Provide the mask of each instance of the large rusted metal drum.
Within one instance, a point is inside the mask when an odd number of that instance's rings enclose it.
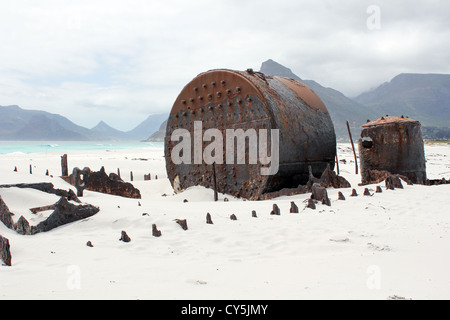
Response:
[[[201,185],[212,189],[216,183],[217,191],[249,199],[258,199],[262,194],[286,188],[296,187],[307,182],[309,165],[315,176],[320,176],[328,164],[334,169],[336,150],[336,138],[333,124],[325,104],[321,100],[310,88],[301,82],[288,78],[265,75],[251,70],[243,71],[236,71],[220,69],[206,72],[199,75],[186,85],[175,101],[168,120],[165,139],[165,150],[166,166],[168,177],[175,189],[185,189],[192,186]],[[261,174],[261,168],[269,166],[260,162],[249,164],[249,152],[255,145],[245,144],[246,164],[226,162],[211,164],[196,162],[193,142],[190,163],[175,164],[172,158],[174,148],[182,139],[173,141],[172,134],[178,129],[186,129],[194,139],[199,138],[199,120],[203,134],[209,128],[216,128],[226,136],[227,129],[241,129],[246,132],[250,129],[258,130],[267,129],[268,155],[273,148],[270,132],[275,129],[279,129],[279,164],[277,173],[266,175]],[[210,141],[203,141],[202,150],[209,146]],[[223,152],[228,152],[224,137]]]
[[[425,157],[421,126],[420,122],[404,117],[387,116],[367,123],[362,126],[361,138],[359,140],[359,151],[361,168],[362,184],[376,183],[384,179],[387,173],[394,174],[399,174],[408,178],[412,183],[425,184],[427,179],[426,172]]]

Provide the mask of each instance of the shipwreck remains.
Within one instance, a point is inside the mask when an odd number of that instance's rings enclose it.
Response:
[[[67,177],[61,177],[66,181],[76,187],[78,196],[81,197],[85,189],[87,190],[119,196],[137,199],[141,199],[140,190],[136,188],[130,183],[125,182],[120,178],[118,174],[112,173],[107,175],[103,166],[98,172],[91,171],[88,167],[81,169],[75,167],[71,175]]]
[[[327,108],[316,93],[303,83],[292,79],[275,76],[268,76],[250,69],[245,72],[219,69],[206,72],[199,75],[186,85],[174,102],[168,121],[165,139],[165,155],[168,178],[175,190],[179,191],[189,187],[199,185],[235,196],[254,200],[261,199],[264,194],[287,188],[295,188],[308,182],[310,166],[314,175],[320,177],[329,165],[334,170],[336,151],[336,138],[333,124]],[[224,157],[211,163],[197,160],[200,152],[200,160],[206,150],[210,150],[213,138],[202,134],[209,129],[214,129],[224,137],[229,130],[240,131],[244,134],[245,162],[235,161],[231,163]],[[255,152],[256,142],[251,140],[250,129],[260,132],[271,132],[278,130],[279,136],[279,161],[278,170],[275,174],[263,175],[261,169],[269,167],[267,163],[250,161],[250,152]],[[182,155],[189,158],[187,162],[175,163],[172,158],[177,143],[181,139],[174,139],[173,134],[178,129],[185,129],[193,139],[201,139],[200,150],[192,143],[188,153]],[[266,137],[267,149],[273,151],[273,132],[270,139]],[[224,155],[230,152],[229,145],[221,145]],[[234,142],[240,138],[233,136]],[[216,181],[216,188],[214,188],[214,176]],[[235,146],[233,142],[232,153]]]
[[[413,183],[420,184],[427,184],[424,147],[420,122],[404,117],[385,116],[374,121],[368,122],[362,126],[361,138],[358,140],[360,160],[362,185],[381,182],[393,174],[404,176]]]

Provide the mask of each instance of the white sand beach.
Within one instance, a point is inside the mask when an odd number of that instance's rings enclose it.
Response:
[[[350,197],[351,189],[328,189],[331,206],[318,204],[316,211],[305,207],[310,194],[297,195],[264,201],[247,201],[220,194],[218,203],[213,201],[213,190],[195,187],[175,195],[167,177],[162,149],[94,151],[68,151],[69,172],[74,167],[89,167],[96,172],[103,165],[107,173],[120,171],[124,181],[130,181],[130,170],[134,177],[133,185],[141,191],[142,199],[129,199],[85,190],[81,201],[100,207],[100,212],[90,218],[62,226],[49,232],[23,236],[0,223],[0,234],[9,239],[11,247],[12,266],[0,266],[0,299],[299,299],[450,299],[450,214],[449,203],[450,185],[429,186],[404,184],[404,189],[386,190],[382,182],[383,193],[375,193],[376,184],[367,186],[374,196],[363,196],[364,187],[358,185],[361,176],[355,174],[351,144],[338,144],[339,159],[348,162],[339,164],[340,175],[346,178],[358,192],[359,197]],[[0,185],[33,182],[52,182],[57,189],[76,189],[61,179],[61,153],[9,154],[0,156]],[[0,188],[0,194],[17,221],[22,214],[33,226],[45,219],[52,211],[31,214],[30,208],[52,204],[59,200],[57,196],[30,189]],[[425,148],[428,179],[450,178],[450,144],[427,144]],[[174,219],[187,219],[188,231],[183,231]],[[123,229],[132,240],[128,244],[118,240]],[[281,209],[281,216],[269,215],[275,202]],[[152,236],[152,224],[156,224],[163,236],[157,238]],[[291,200],[301,209],[299,214],[289,213]],[[214,224],[205,224],[207,212],[211,215]],[[339,190],[345,195],[346,201],[337,200]],[[152,174],[152,180],[144,182],[144,174]],[[238,221],[230,220],[230,214],[236,214]],[[252,209],[257,212],[258,218],[251,217]],[[28,173],[31,163],[34,174]],[[85,245],[90,240],[94,247]],[[47,169],[52,177],[44,175]]]

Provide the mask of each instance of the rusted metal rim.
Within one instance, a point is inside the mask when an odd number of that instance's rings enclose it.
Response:
[[[410,119],[406,117],[402,116],[386,116],[375,120],[365,123],[367,124],[362,125],[364,128],[373,126],[389,124],[398,123],[419,123],[418,121]]]

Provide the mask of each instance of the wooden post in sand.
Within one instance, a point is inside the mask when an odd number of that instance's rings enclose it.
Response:
[[[336,163],[337,175],[341,174],[340,173],[339,168],[339,162],[337,152],[336,154],[336,161],[335,159]]]
[[[358,174],[358,167],[357,158],[354,145],[350,129],[348,120],[347,123],[347,127],[351,143],[353,151],[355,162],[355,173]]]
[[[217,184],[216,177],[215,162],[212,164],[213,168],[213,177],[214,193],[214,201],[218,201],[218,197]]]
[[[130,179],[133,183],[133,173],[134,172],[130,171]]]
[[[65,155],[61,156],[61,160],[62,176],[64,176],[65,177],[69,175],[68,172],[68,167],[67,154],[63,154]]]

